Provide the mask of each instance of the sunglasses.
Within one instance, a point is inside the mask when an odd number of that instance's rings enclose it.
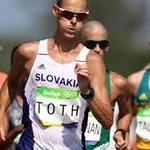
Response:
[[[99,46],[102,50],[106,49],[109,45],[109,41],[107,40],[99,40],[101,41],[97,40],[86,39],[82,41],[83,45],[90,49],[94,49],[98,44]]]
[[[62,8],[57,6],[58,5],[54,5],[59,9],[60,13],[60,15],[65,18],[69,20],[70,20],[74,17],[78,18],[77,19],[77,21],[84,21],[87,17],[89,13],[88,11],[86,12],[73,12]]]

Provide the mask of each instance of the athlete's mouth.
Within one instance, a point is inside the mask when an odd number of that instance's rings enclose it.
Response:
[[[69,27],[69,31],[74,32],[76,31],[76,29],[71,27],[70,29]]]

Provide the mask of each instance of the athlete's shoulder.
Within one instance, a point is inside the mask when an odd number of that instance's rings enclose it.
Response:
[[[126,89],[127,85],[127,81],[126,78],[118,73],[111,71],[110,72],[110,79],[112,83],[112,85],[113,83],[115,87],[121,90],[122,90]]]
[[[145,71],[146,70],[142,70],[131,74],[127,77],[128,83],[132,85],[136,85],[140,82],[143,75]]]
[[[128,91],[129,89],[130,93],[135,94],[136,90],[137,92],[137,88],[138,88],[142,78],[143,74],[144,74],[145,70],[143,70],[133,73],[127,77],[128,85]]]
[[[35,55],[37,52],[39,44],[39,41],[35,41],[33,42],[24,43],[20,44],[20,45],[17,50],[17,53],[23,57],[28,57],[26,58],[30,57],[29,58]]]
[[[17,46],[15,50],[14,49],[12,58],[14,66],[17,68],[17,65],[19,68],[23,67],[27,67],[25,68],[31,69],[31,67],[36,57],[38,47],[39,43],[38,45],[39,42],[37,41],[35,42],[33,42],[23,43]]]

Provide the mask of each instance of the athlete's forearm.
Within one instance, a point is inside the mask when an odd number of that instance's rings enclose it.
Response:
[[[132,120],[132,115],[133,117],[132,113],[132,109],[131,111],[130,106],[126,106],[127,110],[126,108],[126,113],[124,114],[122,114],[122,112],[119,108],[120,113],[119,111],[117,122],[117,129],[123,129],[127,131],[128,131]]]
[[[121,128],[127,130],[128,130],[129,127],[131,123],[132,117],[132,110],[131,103],[131,99],[129,95],[126,94],[128,93],[123,93],[125,94],[120,95],[118,99],[117,100],[118,105],[119,107],[119,111],[117,123],[117,127],[118,129]]]
[[[93,100],[89,101],[88,103],[91,110],[96,119],[101,123],[103,127],[108,128],[110,128],[113,122],[113,113],[112,108],[110,102],[110,100],[107,101],[105,97],[107,97],[107,95],[98,95],[98,97],[95,93],[95,98],[94,96]],[[102,92],[103,94],[107,94],[108,93]],[[104,99],[106,100],[103,100]]]
[[[91,80],[90,84],[93,88],[95,92],[95,95],[93,100],[89,102],[89,104],[90,108],[93,113],[93,114],[100,123],[106,128],[110,128],[113,122],[113,113],[110,99],[108,95],[106,84],[106,70],[104,62],[102,58],[98,55],[93,55],[93,59],[88,61],[87,61],[89,69],[90,69],[91,75]],[[92,61],[93,60],[95,61]]]
[[[127,113],[127,114],[121,117],[118,117],[117,124],[117,129],[121,129],[119,128],[126,130],[127,132],[129,128],[131,123],[132,118],[132,114],[131,113]]]
[[[90,108],[93,113],[93,114],[96,118],[102,125],[102,126],[106,128],[110,128],[113,122],[113,112],[111,104],[111,101],[108,95],[106,84],[106,76],[105,65],[104,67],[102,63],[102,66],[97,66],[95,69],[95,70],[99,71],[95,73],[93,69],[93,78],[91,80],[91,85],[93,88],[95,92],[95,96],[93,100],[89,104]]]

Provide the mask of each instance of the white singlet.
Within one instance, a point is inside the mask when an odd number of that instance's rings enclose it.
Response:
[[[42,40],[44,41],[40,41],[37,56],[33,65],[27,82],[25,86],[24,97],[23,122],[25,125],[25,129],[19,142],[17,146],[17,150],[82,150],[83,148],[81,134],[81,128],[85,110],[87,107],[87,102],[81,97],[79,93],[79,89],[77,80],[77,76],[74,70],[77,63],[84,63],[89,50],[85,46],[75,60],[69,63],[65,64],[61,64],[53,60],[48,53],[47,46],[47,40]]]

